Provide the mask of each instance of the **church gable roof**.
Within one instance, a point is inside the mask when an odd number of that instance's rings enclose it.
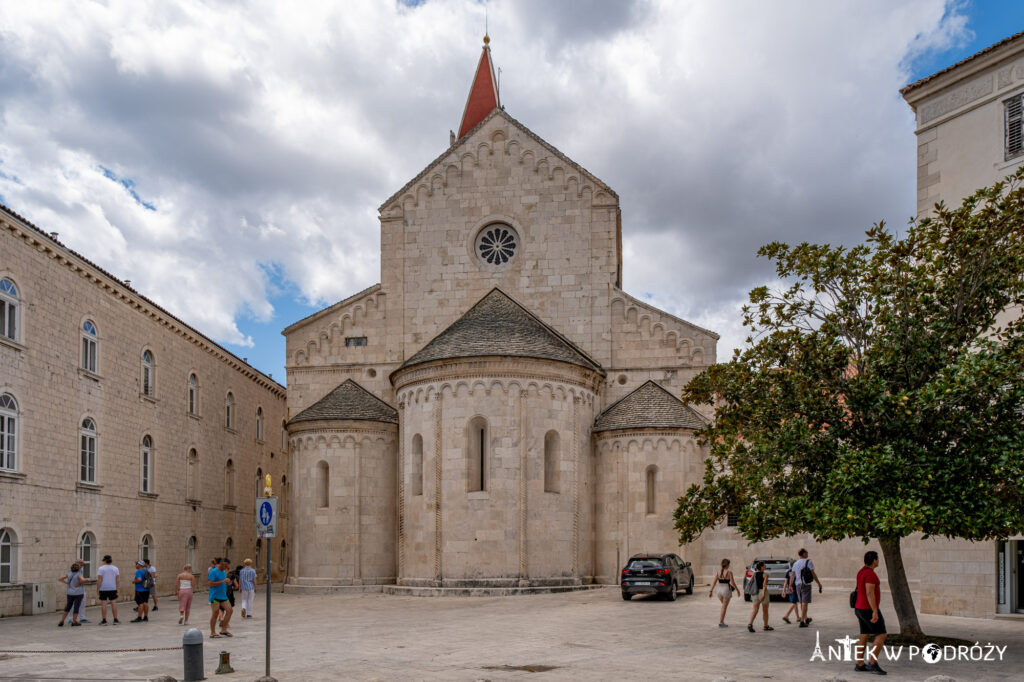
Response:
[[[647,428],[674,429],[681,428],[697,430],[703,428],[707,422],[701,415],[654,381],[650,380],[606,409],[595,421],[593,432]]]
[[[462,137],[484,119],[495,109],[500,108],[500,100],[492,61],[490,60],[489,37],[485,36],[484,45],[474,78],[467,100],[459,130],[458,137]]]
[[[392,204],[418,185],[425,184],[431,174],[442,171],[449,166],[461,167],[461,158],[467,151],[475,152],[477,147],[471,143],[479,131],[495,117],[501,117],[539,145],[543,151],[559,160],[580,174],[581,178],[593,184],[595,191],[600,190],[617,199],[617,193],[592,173],[574,161],[509,114],[502,108],[497,108],[492,111],[472,129],[432,161],[401,188],[389,197],[377,209],[382,213]],[[542,159],[538,155],[537,162]]]
[[[399,370],[415,365],[437,360],[489,356],[503,356],[548,359],[585,367],[605,374],[599,364],[557,331],[542,321],[499,289],[494,288],[464,314],[403,363]]]
[[[398,411],[349,378],[318,401],[301,412],[289,422],[289,425],[302,422],[332,420],[346,420],[371,421],[398,424]]]

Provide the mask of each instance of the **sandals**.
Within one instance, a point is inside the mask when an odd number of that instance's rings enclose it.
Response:
[[[228,637],[233,637],[232,633],[231,633],[227,631],[221,631],[219,636]]]
[[[211,638],[220,638],[221,636],[217,634],[212,634],[208,636]]]

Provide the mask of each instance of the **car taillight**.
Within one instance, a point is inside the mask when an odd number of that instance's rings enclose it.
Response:
[[[753,571],[749,569],[746,572],[745,577],[749,579],[750,578],[753,576]]]
[[[666,568],[661,568],[656,570],[656,574],[659,575],[667,575],[670,573],[670,569]]]
[[[621,575],[626,576],[631,575],[631,573],[630,569],[622,569],[621,574]]]

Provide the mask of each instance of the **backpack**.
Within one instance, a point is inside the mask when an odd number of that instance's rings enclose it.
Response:
[[[152,574],[147,571],[145,577],[144,577],[142,585],[144,589],[150,591],[154,589],[155,585],[155,581]]]
[[[758,594],[757,582],[756,578],[758,574],[755,572],[744,587],[744,595],[754,596]]]
[[[802,583],[807,584],[811,584],[814,578],[812,569],[809,568],[809,560],[804,559],[804,564],[800,571],[800,575]]]
[[[855,609],[857,601],[858,595],[858,591],[856,588],[850,593],[850,597],[849,599],[850,603],[850,607]]]

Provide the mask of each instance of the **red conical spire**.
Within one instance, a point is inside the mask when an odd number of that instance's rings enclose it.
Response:
[[[464,111],[458,134],[459,140],[484,119],[495,109],[500,107],[497,85],[489,49],[489,36],[485,35],[482,52]]]

